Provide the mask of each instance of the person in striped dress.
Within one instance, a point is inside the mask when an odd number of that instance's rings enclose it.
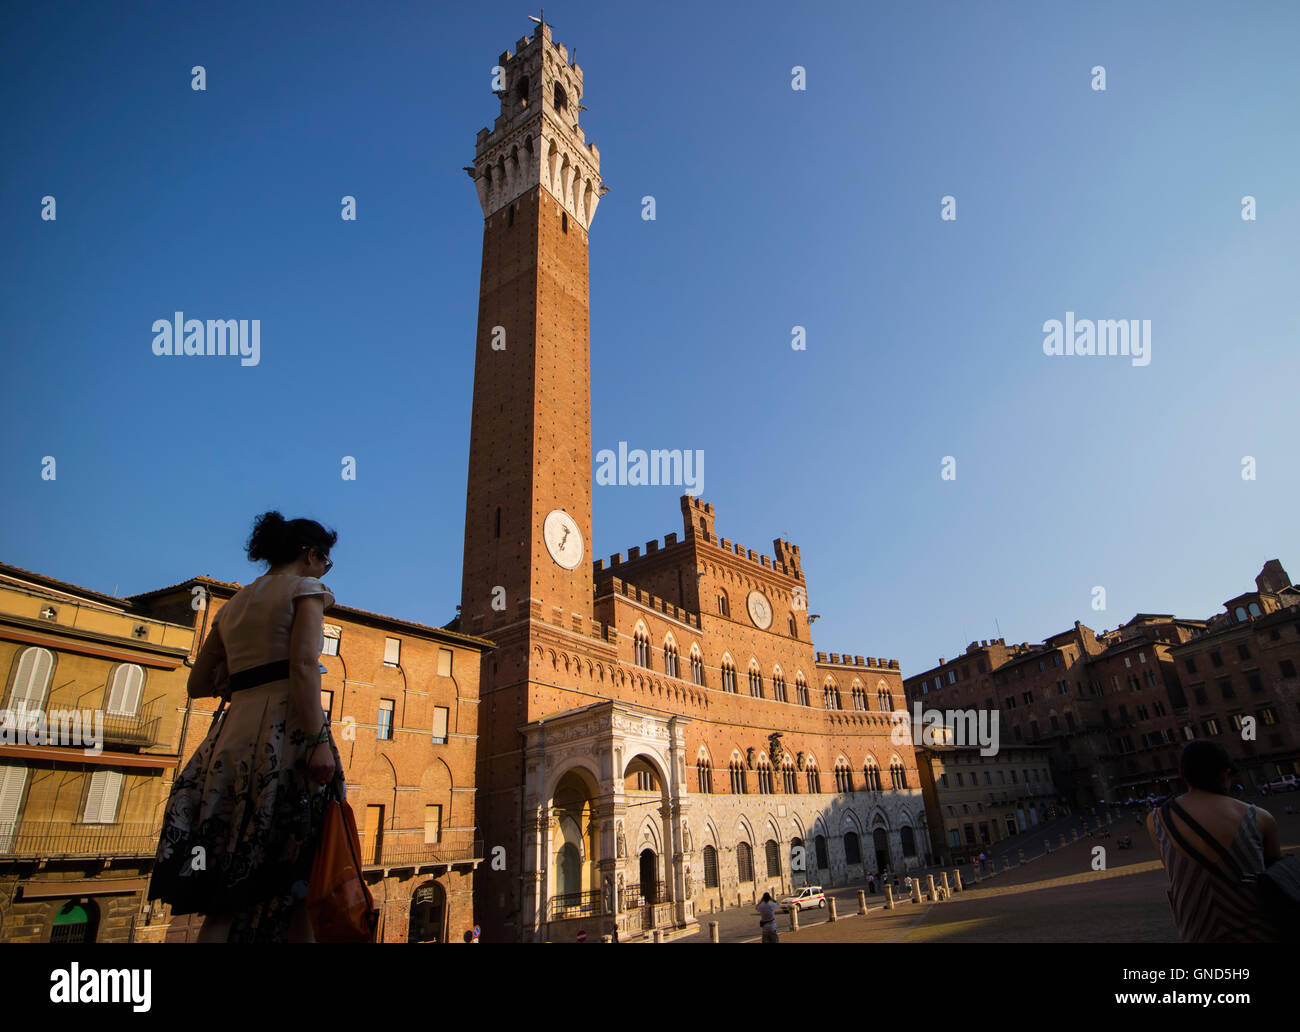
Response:
[[[1213,741],[1197,739],[1185,744],[1179,769],[1187,791],[1150,812],[1146,827],[1159,851],[1169,878],[1168,896],[1181,941],[1205,943],[1279,942],[1281,933],[1260,903],[1256,882],[1259,875],[1281,856],[1277,824],[1270,812],[1232,797],[1229,789],[1233,766],[1225,749]]]

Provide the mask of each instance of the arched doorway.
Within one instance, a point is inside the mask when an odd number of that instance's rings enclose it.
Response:
[[[599,848],[594,810],[594,786],[586,772],[574,769],[564,774],[556,786],[552,800],[549,857],[549,893],[548,920],[559,920],[597,912],[601,903],[596,860]]]
[[[408,936],[408,942],[446,942],[446,900],[444,888],[436,882],[423,885],[417,888],[412,898]]]
[[[79,943],[95,941],[98,912],[95,904],[88,900],[68,901],[54,917],[49,942],[54,943]]]
[[[910,825],[904,825],[900,832],[901,844],[904,858],[911,858],[916,856],[916,848],[914,832]]]
[[[890,863],[887,832],[884,828],[877,827],[873,832],[873,847],[875,854],[877,871],[882,872],[888,869]]]
[[[644,900],[644,904],[648,907],[660,902],[658,891],[658,872],[657,857],[653,849],[647,848],[640,853],[639,862],[640,894]]]

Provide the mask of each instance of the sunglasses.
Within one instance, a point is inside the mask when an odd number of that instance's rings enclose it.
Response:
[[[304,546],[304,550],[309,552],[314,550],[320,555],[325,565],[325,569],[323,575],[329,572],[334,564],[328,555],[321,554],[319,549],[314,549],[310,546]]]

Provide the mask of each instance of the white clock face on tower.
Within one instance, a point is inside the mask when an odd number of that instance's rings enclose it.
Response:
[[[766,630],[771,625],[773,613],[769,600],[759,591],[755,590],[750,592],[747,598],[747,608],[752,621],[760,629]]]
[[[554,510],[548,514],[544,522],[543,535],[546,546],[554,561],[563,568],[569,570],[575,569],[582,561],[584,553],[583,538],[575,520],[567,513],[561,510]]]

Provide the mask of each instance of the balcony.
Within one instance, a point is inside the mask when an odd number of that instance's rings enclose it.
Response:
[[[134,858],[155,856],[159,841],[159,828],[143,823],[123,824],[86,824],[63,822],[18,820],[11,822],[0,822],[0,856],[9,859]]]
[[[362,838],[362,866],[369,869],[379,869],[448,867],[458,864],[470,863],[483,859],[483,840],[474,838],[473,831],[444,832],[437,842],[426,842],[424,829],[394,831],[384,829],[377,840]]]
[[[159,741],[160,707],[161,698],[142,706],[137,714],[132,716],[105,712],[103,719],[103,732],[104,744],[125,745],[143,747],[155,746]]]
[[[161,706],[163,699],[159,698],[139,708],[135,714],[112,713],[101,709],[46,707],[39,709],[0,710],[0,723],[7,727],[19,743],[62,746],[87,747],[94,745],[148,747],[158,744]]]

